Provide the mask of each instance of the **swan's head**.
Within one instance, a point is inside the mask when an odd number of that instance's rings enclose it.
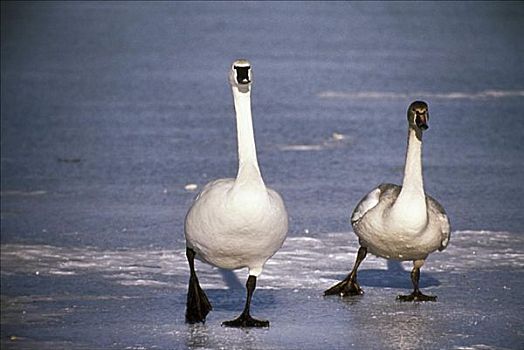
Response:
[[[252,82],[252,78],[251,65],[249,61],[245,59],[239,59],[233,62],[229,76],[229,81],[232,86],[238,88],[242,92],[248,92],[250,88]]]
[[[428,106],[425,102],[421,101],[414,101],[409,107],[407,112],[407,116],[409,125],[417,130],[423,131],[428,129],[429,114],[428,110]]]

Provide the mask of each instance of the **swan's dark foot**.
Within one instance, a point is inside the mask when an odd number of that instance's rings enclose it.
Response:
[[[350,279],[345,279],[332,287],[325,291],[324,292],[324,296],[331,295],[349,296],[360,295],[364,294],[364,291],[362,290],[357,282]]]
[[[190,277],[190,279],[187,299],[186,322],[191,324],[200,322],[204,323],[207,315],[212,309],[212,305],[209,301],[207,296],[200,286],[196,277]]]
[[[239,316],[239,317],[235,319],[230,321],[226,321],[222,323],[222,326],[231,327],[256,327],[260,328],[265,327],[269,327],[269,321],[265,320],[258,320],[253,318],[248,314],[244,314],[244,313]]]
[[[437,297],[436,296],[432,296],[426,295],[422,293],[418,290],[415,291],[409,295],[399,295],[397,296],[397,300],[404,302],[413,302],[432,301],[436,301]]]
[[[247,295],[246,303],[243,311],[239,317],[233,320],[223,322],[221,326],[232,327],[269,327],[269,321],[265,320],[259,320],[255,319],[250,316],[250,307],[251,301],[254,291],[256,287],[256,276],[250,274],[246,283]]]
[[[397,296],[397,300],[407,302],[435,301],[437,300],[437,296],[431,296],[425,295],[419,290],[420,268],[424,265],[424,260],[420,259],[413,262],[414,266],[411,273],[411,277],[414,289],[414,291],[409,295],[401,295]]]
[[[191,324],[200,322],[204,323],[207,315],[212,310],[212,306],[207,296],[200,286],[194,267],[194,260],[195,252],[191,249],[187,247],[186,253],[190,267],[190,278],[188,288],[186,310],[186,314],[185,316],[186,322]]]
[[[346,278],[342,281],[330,288],[324,292],[324,296],[331,295],[349,296],[360,295],[364,294],[364,291],[360,287],[357,281],[357,270],[361,263],[365,258],[367,254],[367,248],[361,246],[358,251],[355,263],[352,270]]]

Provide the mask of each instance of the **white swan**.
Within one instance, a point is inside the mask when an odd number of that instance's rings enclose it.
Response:
[[[449,220],[442,206],[433,198],[425,194],[423,183],[422,166],[422,132],[428,128],[427,123],[429,116],[427,104],[421,101],[415,101],[409,107],[407,112],[408,124],[408,142],[403,182],[402,186],[390,184],[382,184],[367,194],[359,203],[352,214],[351,221],[355,233],[359,238],[360,246],[354,267],[347,277],[341,282],[324,292],[324,295],[355,295],[364,293],[357,282],[357,269],[368,252],[380,257],[404,261],[411,260],[414,265],[411,275],[414,290],[411,295],[397,297],[403,301],[435,301],[436,297],[422,294],[419,289],[420,270],[428,254],[437,250],[442,250],[447,246],[450,236],[450,227]]]
[[[236,179],[221,179],[208,183],[197,197],[188,212],[185,221],[185,231],[187,250],[187,256],[191,271],[188,293],[186,319],[188,323],[204,322],[207,314],[212,308],[204,291],[200,288],[194,267],[194,257],[217,267],[228,269],[249,268],[249,275],[246,285],[247,297],[244,311],[237,319],[222,323],[226,326],[237,327],[268,327],[270,322],[253,319],[250,315],[251,298],[256,286],[256,279],[261,274],[265,262],[279,250],[285,240],[288,229],[288,216],[283,200],[277,192],[265,186],[258,166],[252,121],[250,96],[252,79],[251,66],[247,60],[242,59],[234,61],[228,78],[232,88],[236,113],[239,167]]]

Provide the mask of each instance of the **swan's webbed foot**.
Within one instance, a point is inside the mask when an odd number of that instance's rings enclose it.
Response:
[[[265,320],[260,320],[252,318],[249,314],[250,313],[242,313],[239,317],[235,319],[230,321],[226,321],[222,323],[222,326],[231,327],[256,327],[260,328],[265,327],[269,327],[269,321]]]
[[[251,301],[254,291],[256,287],[256,276],[250,274],[246,283],[247,295],[246,303],[243,311],[239,317],[233,320],[223,322],[221,326],[232,327],[269,327],[269,321],[265,320],[259,320],[255,319],[250,316],[250,307]]]
[[[204,323],[207,315],[212,309],[212,305],[209,301],[207,296],[200,286],[198,280],[196,276],[191,276],[190,279],[187,300],[186,318],[186,322],[191,324],[200,322]]]
[[[346,279],[338,283],[325,291],[324,292],[324,296],[331,295],[339,295],[343,297],[348,296],[361,295],[365,293],[360,287],[357,281],[350,279]]]
[[[186,310],[186,314],[185,316],[186,322],[191,324],[200,322],[204,323],[207,315],[212,310],[212,306],[207,296],[200,286],[194,267],[194,262],[195,252],[191,249],[187,247],[186,253],[190,267],[190,278],[188,288]]]
[[[339,295],[343,297],[348,296],[361,295],[365,293],[360,287],[357,281],[357,270],[361,263],[365,258],[367,254],[367,248],[361,246],[358,251],[355,263],[352,270],[349,274],[344,280],[333,286],[324,292],[324,296],[331,295]]]
[[[404,302],[413,302],[432,301],[436,301],[438,297],[423,294],[420,290],[415,290],[414,292],[409,295],[399,295],[397,296],[397,300]]]
[[[426,295],[421,292],[419,288],[420,270],[424,263],[423,259],[413,261],[414,266],[411,272],[411,277],[414,289],[410,295],[401,295],[397,296],[397,300],[407,302],[437,301],[437,296],[432,296]]]

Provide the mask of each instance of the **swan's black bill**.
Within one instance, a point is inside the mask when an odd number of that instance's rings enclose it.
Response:
[[[244,67],[234,66],[235,71],[236,69],[237,75],[237,80],[238,84],[248,84],[250,83],[249,76],[249,72],[250,66],[248,66]]]
[[[426,130],[429,128],[427,124],[427,120],[425,114],[421,114],[423,115],[417,115],[415,119],[416,125],[422,130]]]

